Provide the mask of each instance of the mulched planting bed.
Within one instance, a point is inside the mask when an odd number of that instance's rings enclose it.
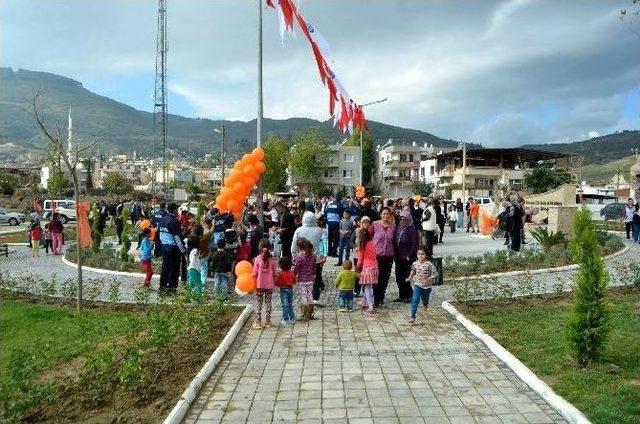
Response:
[[[87,302],[83,311],[77,314],[71,301],[33,297],[2,292],[0,323],[2,354],[0,358],[0,386],[1,390],[0,421],[19,422],[117,422],[160,423],[173,407],[184,390],[218,345],[241,312],[239,308],[217,304],[209,305],[197,302],[184,293],[175,295],[170,302],[158,305],[112,305],[105,303]]]
[[[538,296],[526,298],[456,303],[457,308],[531,369],[560,395],[573,404],[594,423],[634,424],[640,422],[640,289],[627,287],[608,290],[608,298],[611,304],[611,331],[605,353],[605,359],[600,363],[594,363],[584,368],[579,367],[572,357],[570,347],[565,335],[567,320],[571,306],[572,294]]]

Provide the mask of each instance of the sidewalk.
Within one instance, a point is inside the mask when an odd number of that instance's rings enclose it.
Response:
[[[526,386],[486,348],[439,307],[419,312],[417,326],[407,325],[408,304],[391,304],[372,316],[365,316],[361,312],[339,313],[333,304],[316,309],[317,320],[288,326],[279,324],[279,310],[273,317],[274,327],[263,331],[252,330],[249,321],[221,365],[205,386],[185,423],[246,422],[365,423],[565,423],[564,419]],[[329,289],[323,297],[335,299],[335,290]],[[274,295],[274,306],[279,307],[279,298]],[[390,284],[391,300],[396,290]]]

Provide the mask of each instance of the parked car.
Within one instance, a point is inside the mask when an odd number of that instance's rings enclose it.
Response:
[[[26,218],[24,214],[15,212],[10,212],[3,208],[0,208],[0,224],[8,224],[12,226],[15,226],[25,222]]]
[[[59,214],[61,222],[64,224],[70,221],[75,221],[76,219],[75,200],[61,199],[59,200],[45,200],[43,206],[43,215],[45,219],[50,219],[53,212],[52,208],[55,204],[55,211]]]
[[[600,211],[600,216],[602,216],[604,220],[619,220],[623,215],[626,204],[624,203],[611,203],[603,207]]]

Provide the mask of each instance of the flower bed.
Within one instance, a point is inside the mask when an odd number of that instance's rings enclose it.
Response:
[[[82,249],[81,253],[82,257],[82,262],[84,266],[115,271],[143,273],[140,264],[133,255],[129,255],[129,260],[125,262],[121,258],[118,247],[107,243],[103,243],[103,247],[100,251],[96,252],[91,249]],[[65,257],[70,262],[76,263],[76,249],[75,245],[72,245],[66,250]],[[156,274],[160,272],[161,262],[154,258],[151,263]]]
[[[449,256],[444,258],[444,277],[449,280],[454,278],[470,276],[480,276],[488,274],[520,270],[530,270],[559,267],[574,264],[576,262],[569,248],[564,243],[550,247],[547,251],[535,248],[525,248],[516,254],[510,253],[506,249],[494,252],[488,252],[481,256],[460,257],[454,258]],[[624,243],[618,235],[599,231],[598,236],[603,255],[609,255],[617,252],[624,248]]]

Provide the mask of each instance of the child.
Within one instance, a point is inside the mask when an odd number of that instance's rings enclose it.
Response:
[[[415,323],[416,316],[418,305],[421,299],[425,309],[427,311],[433,280],[437,275],[437,270],[428,257],[428,250],[424,247],[419,247],[417,253],[417,260],[412,265],[410,274],[406,281],[413,282],[413,295],[411,303],[409,324]]]
[[[272,290],[275,284],[276,274],[276,263],[270,251],[271,247],[270,243],[268,239],[262,239],[259,245],[260,253],[253,261],[253,274],[256,279],[256,290],[255,294],[256,300],[256,317],[252,327],[255,329],[262,329],[261,316],[262,305],[265,304],[265,321],[264,328],[271,327]]]
[[[345,210],[343,213],[343,217],[339,225],[339,231],[340,235],[339,248],[338,262],[335,266],[341,266],[344,260],[349,260],[351,248],[350,244],[351,238],[353,231],[353,224],[351,220],[349,211]]]
[[[40,243],[43,234],[42,229],[39,222],[35,222],[31,225],[30,234],[30,238],[32,246],[32,257],[39,257]]]
[[[454,205],[449,206],[448,219],[450,227],[450,231],[451,233],[455,233],[456,226],[458,218],[458,214],[457,213]]]
[[[217,241],[216,245],[217,251],[211,254],[211,268],[214,280],[214,293],[217,300],[223,301],[227,300],[228,296],[229,277],[232,269],[233,261],[233,252],[227,249],[225,240],[221,238]]]
[[[51,232],[49,228],[49,223],[45,224],[43,235],[44,239],[44,245],[47,256],[49,253],[49,249],[51,248],[53,252],[52,245],[52,236]]]
[[[201,267],[199,253],[199,249],[200,241],[198,237],[194,235],[190,235],[187,241],[187,249],[189,253],[187,271],[187,285],[190,290],[200,295],[202,292]]]
[[[376,248],[368,229],[364,227],[358,230],[357,241],[358,258],[357,267],[357,271],[360,271],[360,277],[359,284],[363,287],[364,295],[361,304],[366,313],[373,314],[374,300],[373,289],[373,285],[378,283],[378,268],[376,254]]]
[[[142,232],[142,239],[140,252],[141,266],[146,275],[144,282],[144,287],[149,287],[150,283],[153,273],[152,265],[151,261],[152,257],[153,246],[150,238],[152,233],[151,228],[147,227]]]
[[[276,225],[269,228],[269,241],[273,247],[274,253],[274,257],[278,259],[282,256],[282,247],[279,234],[278,229]]]
[[[294,272],[296,277],[296,281],[299,286],[299,299],[301,310],[301,320],[308,321],[314,318],[313,315],[314,306],[313,302],[312,289],[314,282],[316,270],[316,257],[314,253],[314,249],[312,243],[307,239],[302,237],[297,240],[296,245],[301,252],[295,257],[294,264]]]
[[[339,291],[339,312],[349,312],[353,311],[353,301],[355,284],[358,274],[354,271],[352,271],[352,264],[350,260],[346,259],[342,264],[343,270],[338,273],[335,283]]]
[[[263,231],[259,224],[258,216],[254,215],[250,215],[248,218],[249,227],[248,232],[248,237],[249,243],[251,247],[250,252],[250,259],[251,261],[260,254],[259,244],[263,238]]]
[[[280,288],[280,296],[282,307],[282,319],[281,324],[292,324],[296,321],[293,305],[293,287],[295,283],[295,275],[293,271],[291,271],[292,263],[291,258],[287,257],[282,257],[279,261],[280,272],[278,274],[276,280],[275,285]]]
[[[244,260],[250,261],[250,255],[251,247],[249,242],[247,239],[247,234],[248,233],[244,232],[240,234],[240,246],[236,254],[236,263]]]

